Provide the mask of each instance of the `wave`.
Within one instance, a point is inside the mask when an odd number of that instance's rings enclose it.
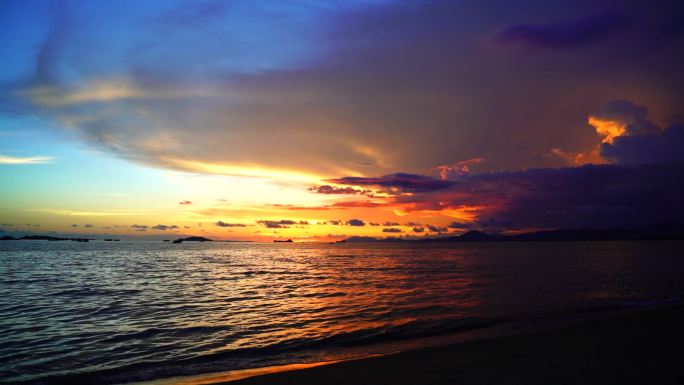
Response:
[[[203,355],[183,360],[151,361],[116,368],[65,375],[51,376],[13,383],[19,385],[83,385],[96,383],[102,385],[142,381],[175,376],[184,376],[217,371],[233,370],[277,364],[289,363],[294,356],[301,360],[312,359],[320,352],[331,349],[357,347],[464,332],[495,326],[508,320],[502,319],[484,319],[471,317],[467,318],[436,319],[429,321],[412,321],[390,327],[367,328],[349,332],[343,332],[316,339],[299,339],[280,342],[257,348],[243,348]],[[178,335],[220,330],[222,327],[190,327],[178,329],[151,328],[136,332],[112,336],[109,341],[121,342],[141,339],[160,334]]]

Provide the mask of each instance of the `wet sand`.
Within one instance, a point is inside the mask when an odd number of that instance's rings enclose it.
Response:
[[[265,374],[235,381],[214,383],[238,385],[313,384],[622,384],[684,384],[684,307],[676,306],[619,315],[586,322],[558,330],[480,340],[439,347],[419,349],[390,355],[336,363],[304,369]]]

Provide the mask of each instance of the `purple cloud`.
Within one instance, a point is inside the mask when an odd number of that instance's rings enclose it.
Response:
[[[684,127],[678,125],[674,125],[667,128],[660,133],[655,134],[635,135],[630,135],[617,137],[612,143],[602,143],[600,150],[601,156],[615,163],[623,165],[666,164],[684,164]]]
[[[570,48],[589,44],[608,37],[626,27],[628,23],[625,17],[614,13],[602,13],[574,21],[552,24],[518,24],[507,27],[498,34],[495,39],[499,44],[510,45],[517,45],[529,48],[556,49]]]
[[[344,185],[359,186],[375,186],[392,190],[396,190],[400,192],[424,192],[440,190],[450,186],[455,182],[444,180],[436,179],[432,177],[422,175],[403,173],[397,173],[376,177],[346,177],[335,179],[328,179],[327,182]]]

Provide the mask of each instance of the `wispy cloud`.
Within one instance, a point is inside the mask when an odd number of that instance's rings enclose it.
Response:
[[[76,211],[72,210],[62,209],[41,208],[39,209],[30,209],[26,211],[33,212],[39,212],[56,215],[69,216],[130,216],[145,215],[150,214],[150,211],[139,210],[121,211]]]
[[[52,163],[55,158],[49,157],[40,156],[28,157],[17,157],[2,155],[0,155],[0,164],[12,165],[29,164],[39,164]]]

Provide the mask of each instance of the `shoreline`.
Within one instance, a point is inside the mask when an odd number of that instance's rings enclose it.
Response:
[[[394,353],[343,360],[296,364],[230,371],[131,383],[126,385],[267,385],[300,383],[313,384],[345,384],[368,383],[380,384],[449,383],[473,384],[488,383],[573,383],[620,384],[639,383],[684,384],[684,367],[678,363],[684,362],[684,305],[678,304],[645,309],[637,309],[580,321],[576,324],[552,329],[497,337],[487,337],[445,345],[418,348]]]

